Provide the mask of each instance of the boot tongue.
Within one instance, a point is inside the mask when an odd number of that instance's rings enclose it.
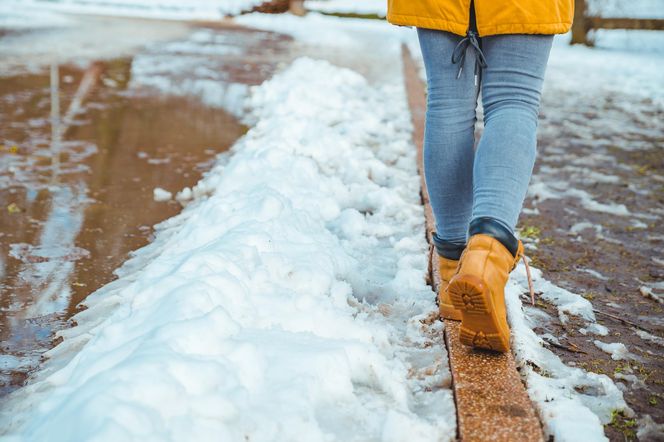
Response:
[[[482,217],[474,219],[470,224],[469,233],[470,237],[477,234],[483,234],[492,237],[498,241],[516,258],[519,247],[519,241],[510,230],[497,220],[489,217]]]

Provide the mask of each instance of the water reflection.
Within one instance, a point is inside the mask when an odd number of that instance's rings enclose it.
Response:
[[[19,243],[10,244],[9,256],[21,262],[17,275],[17,283],[14,287],[15,294],[21,293],[23,300],[27,300],[26,307],[17,312],[16,319],[30,319],[41,316],[59,313],[67,310],[71,294],[69,283],[70,276],[74,270],[74,262],[89,255],[88,251],[75,246],[76,239],[83,223],[86,190],[83,181],[74,186],[52,186],[49,190],[50,208],[43,223],[37,244]]]
[[[151,234],[151,226],[177,213],[181,207],[175,203],[156,203],[151,194],[156,186],[174,191],[195,184],[214,159],[215,154],[229,147],[246,129],[222,109],[210,109],[188,98],[159,98],[146,94],[134,94],[126,88],[131,75],[132,58],[92,64],[86,71],[70,66],[62,66],[43,73],[0,78],[0,211],[0,396],[16,388],[37,364],[41,354],[52,346],[53,331],[63,327],[80,302],[90,293],[113,278],[113,271],[126,259],[128,252],[146,244]],[[69,109],[61,119],[60,109]]]

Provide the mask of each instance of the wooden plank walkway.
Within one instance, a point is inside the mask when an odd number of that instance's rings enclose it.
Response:
[[[487,441],[544,441],[541,425],[523,384],[512,354],[500,354],[474,350],[460,344],[458,337],[459,322],[445,320],[445,339],[450,359],[458,422],[458,438],[464,442]],[[422,183],[422,198],[425,209],[427,237],[430,244],[434,226],[433,218],[423,173],[422,151],[426,102],[424,85],[418,74],[416,66],[407,48],[403,46],[404,77],[414,126],[413,140],[418,149],[418,166]],[[437,255],[430,246],[431,264],[431,283],[436,291],[440,280],[437,269]]]

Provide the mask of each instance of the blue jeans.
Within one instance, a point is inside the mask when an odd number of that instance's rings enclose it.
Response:
[[[418,28],[418,35],[427,75],[428,92],[424,147],[424,164],[426,181],[435,218],[438,239],[465,245],[470,221],[480,217],[490,217],[514,232],[527,190],[536,156],[536,132],[542,84],[553,36],[516,34],[489,36],[478,39],[487,64],[476,80],[475,76],[478,53],[471,45],[465,50],[466,58],[452,64],[452,54],[462,37],[447,32]],[[484,114],[484,130],[476,149],[474,137],[477,101],[480,89]]]

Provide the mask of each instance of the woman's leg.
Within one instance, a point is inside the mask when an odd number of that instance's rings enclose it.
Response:
[[[437,239],[461,245],[465,245],[469,220],[472,212],[473,190],[472,182],[474,149],[474,132],[478,89],[474,81],[475,52],[468,50],[461,75],[457,80],[459,64],[451,64],[451,58],[453,50],[462,37],[447,32],[424,29],[418,29],[418,35],[426,69],[428,89],[424,149],[424,163],[425,177],[436,222]]]
[[[498,221],[513,233],[525,198],[536,156],[536,133],[541,91],[547,62],[553,39],[552,35],[533,35],[516,34],[482,37],[482,46],[488,65],[483,71],[482,86],[482,99],[484,111],[484,131],[479,142],[474,163],[474,201],[472,219],[488,217]]]

